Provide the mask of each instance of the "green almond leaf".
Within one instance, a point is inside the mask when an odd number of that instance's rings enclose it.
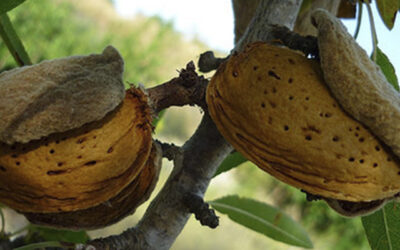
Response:
[[[88,241],[90,239],[86,231],[76,231],[62,230],[51,228],[33,225],[29,225],[29,234],[36,233],[46,241],[58,241],[76,243],[84,243]]]
[[[397,77],[395,71],[395,69],[391,63],[389,59],[383,52],[380,48],[377,48],[377,58],[376,62],[380,67],[388,82],[398,91],[399,91],[399,85]]]
[[[14,29],[9,18],[7,14],[4,14],[0,15],[0,35],[7,47],[11,54],[12,55],[19,66],[27,65],[31,65],[31,61],[22,43]]]
[[[26,1],[24,0],[1,0],[0,3],[0,14],[3,14],[11,10]]]
[[[371,249],[376,250],[391,250],[400,249],[400,203],[391,202],[386,204],[384,208],[368,216],[362,217],[362,223],[366,233]]]
[[[275,208],[267,204],[247,198],[241,198],[236,195],[232,195],[208,202],[215,210],[228,215],[230,219],[252,230],[278,241],[288,244],[305,248],[312,248],[313,245],[306,232],[301,226],[287,215]]]
[[[400,6],[400,1],[396,0],[376,0],[376,2],[378,9],[380,15],[383,21],[389,30],[391,30],[392,29],[394,25],[397,12],[399,10]]]
[[[227,157],[225,159],[218,168],[215,174],[214,173],[214,177],[224,172],[226,172],[232,169],[233,168],[237,167],[243,163],[247,161],[247,160],[243,155],[238,152],[234,152]]]

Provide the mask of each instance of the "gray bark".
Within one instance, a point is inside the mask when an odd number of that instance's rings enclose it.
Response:
[[[278,25],[285,26],[290,29],[293,29],[302,1],[303,0],[287,0],[283,1],[279,0],[270,0],[268,1],[261,1],[256,11],[254,16],[246,30],[243,36],[238,42],[235,47],[235,51],[240,51],[249,43],[257,41],[269,41],[274,39],[274,38],[270,31],[273,29],[272,25]]]
[[[256,10],[260,2],[260,0],[232,0],[232,7],[233,7],[235,26],[234,24],[235,29],[234,30],[235,36],[234,40],[236,44],[243,35],[246,30],[247,27],[253,17]]]

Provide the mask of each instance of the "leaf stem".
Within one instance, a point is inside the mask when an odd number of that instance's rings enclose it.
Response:
[[[3,235],[1,236],[5,235],[5,219],[4,214],[2,209],[0,209],[1,224],[1,228],[0,235]]]
[[[357,20],[357,24],[354,35],[354,39],[358,39],[356,38],[358,37],[361,25],[362,18],[363,6],[361,0],[358,0],[357,2],[359,11],[358,13]]]
[[[389,232],[389,226],[387,220],[386,212],[385,210],[385,206],[382,210],[384,223],[385,227],[385,234],[387,238],[389,249],[390,250],[392,250],[392,243],[391,236]]]
[[[29,65],[32,64],[30,59],[22,43],[13,27],[11,22],[7,14],[6,13],[0,15],[0,35],[11,54],[14,58],[16,62],[19,66]]]
[[[372,58],[374,62],[376,62],[377,54],[377,45],[378,43],[377,34],[374,21],[373,15],[369,0],[365,0],[364,2],[366,3],[368,14],[370,21],[370,25],[372,38],[373,46]]]

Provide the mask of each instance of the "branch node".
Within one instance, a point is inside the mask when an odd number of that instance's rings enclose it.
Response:
[[[207,108],[205,100],[205,93],[208,82],[209,81],[202,76],[197,75],[193,61],[190,61],[186,66],[186,68],[179,71],[179,77],[174,78],[169,81],[154,87],[147,89],[147,91],[153,111],[156,114],[162,110],[172,106],[197,105],[205,110]]]
[[[198,78],[197,74],[195,71],[195,65],[193,61],[191,61],[186,65],[186,69],[182,69],[180,72],[179,77],[182,81],[179,82],[181,85],[187,88],[194,86],[197,82],[197,78]]]
[[[174,144],[164,143],[158,140],[154,140],[161,146],[162,152],[162,157],[166,158],[171,161],[175,159],[178,156],[176,155],[182,154],[182,152],[181,147],[177,146]]]
[[[280,40],[283,44],[291,49],[296,50],[302,51],[306,56],[310,56],[315,58],[319,58],[318,47],[317,38],[312,36],[303,36],[299,34],[292,31],[286,27],[277,25],[271,25],[271,32],[273,37]]]
[[[183,199],[183,201],[185,205],[189,210],[189,212],[193,213],[198,221],[200,221],[201,225],[206,226],[207,226],[213,229],[217,227],[219,224],[219,217],[217,216],[216,215],[214,210],[209,208],[209,204],[204,202],[204,200],[199,195],[192,193],[188,193],[190,194],[185,195]]]
[[[199,62],[198,60],[199,71],[203,73],[207,73],[218,68],[220,64],[227,60],[228,57],[222,58],[216,58],[213,51],[206,51],[200,55]]]

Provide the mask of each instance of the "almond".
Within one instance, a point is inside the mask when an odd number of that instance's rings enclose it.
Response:
[[[280,180],[310,193],[332,199],[354,202],[367,202],[391,197],[400,192],[400,168],[396,157],[364,126],[344,112],[339,104],[332,96],[324,82],[319,63],[291,50],[263,43],[254,43],[246,48],[244,52],[234,55],[220,67],[209,83],[206,98],[210,114],[222,135],[241,153],[259,167]]]
[[[126,96],[122,104],[99,121],[90,123],[73,130],[49,136],[37,141],[33,141],[26,144],[18,144],[8,145],[4,143],[0,145],[0,202],[18,211],[26,213],[44,213],[67,212],[85,209],[98,205],[114,197],[130,184],[142,171],[149,157],[152,143],[151,135],[152,131],[150,111],[145,94],[140,90],[133,87],[126,92]]]

